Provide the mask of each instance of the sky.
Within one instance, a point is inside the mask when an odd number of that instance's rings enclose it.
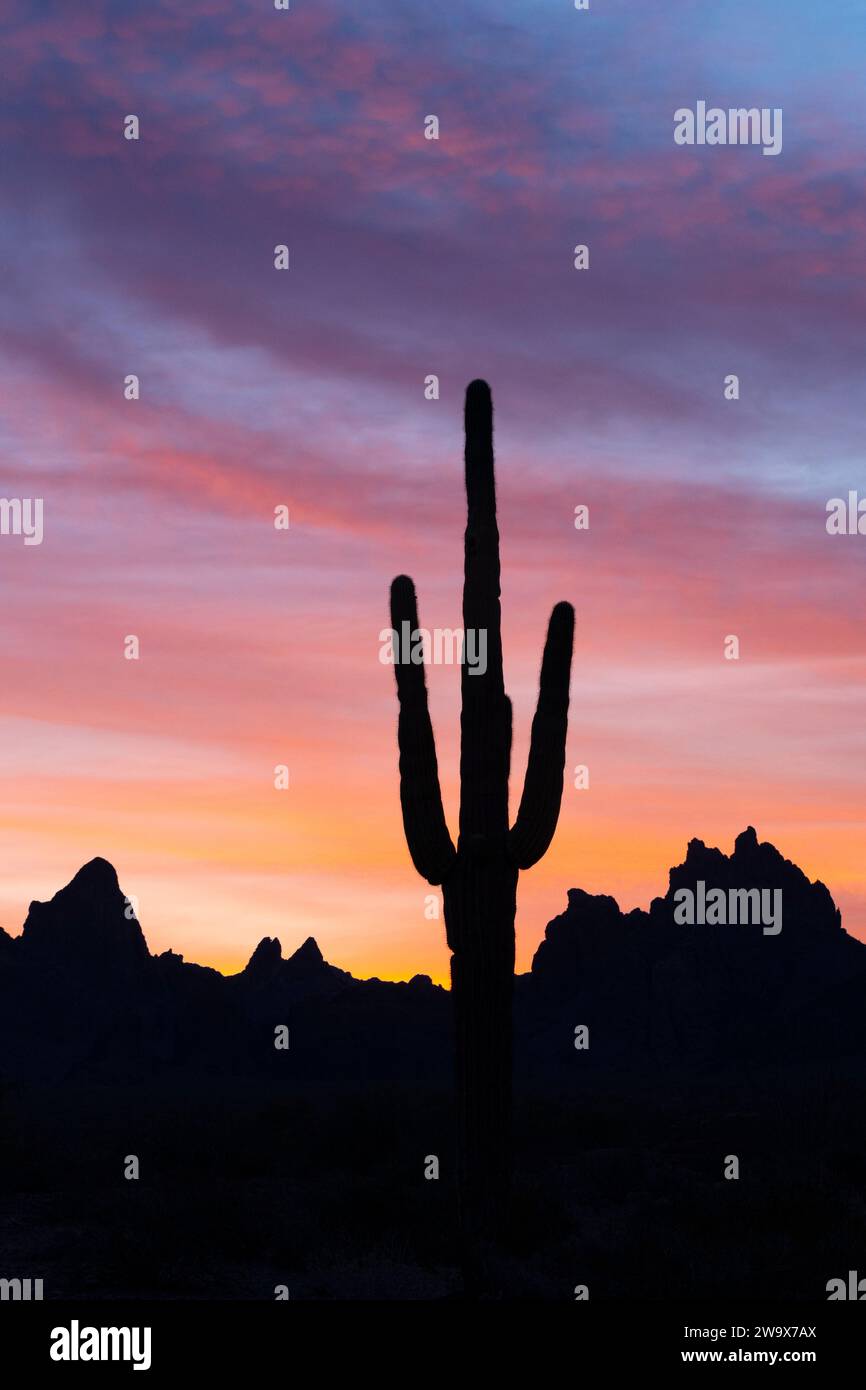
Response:
[[[0,926],[17,933],[32,899],[48,899],[92,856],[108,857],[137,906],[149,947],[234,972],[267,934],[288,954],[312,934],[329,960],[362,976],[448,978],[448,949],[405,848],[399,813],[394,672],[378,660],[391,577],[412,574],[425,628],[459,626],[462,576],[462,397],[468,380],[484,376],[494,391],[506,685],[514,703],[513,809],[519,797],[547,615],[557,599],[572,601],[577,617],[565,791],[558,833],[544,861],[519,880],[517,965],[523,970],[571,886],[614,895],[625,909],[649,905],[694,836],[728,851],[747,823],[833,892],[848,929],[865,940],[863,536],[826,533],[827,500],[865,487],[862,328],[866,303],[865,6],[804,0],[592,0],[589,12],[559,0],[469,0],[457,7],[294,0],[286,13],[264,0],[5,0],[0,21],[0,497],[45,499],[42,545],[0,535]],[[699,102],[783,110],[783,150],[675,145],[673,111]],[[456,828],[460,671],[444,665],[427,671],[447,814]],[[589,270],[574,270],[575,245],[590,247]],[[129,373],[140,377],[140,400],[123,398]],[[139,116],[139,140],[123,139],[127,115]],[[739,400],[724,399],[726,375],[739,376]],[[289,270],[273,267],[278,244],[289,246]],[[589,529],[574,529],[576,506],[589,506]],[[126,636],[139,637],[140,659],[124,658]],[[439,399],[424,399],[427,375],[439,376]],[[439,140],[423,138],[428,115],[439,117]],[[723,657],[730,634],[740,638],[739,660]],[[289,507],[289,530],[274,528],[277,506]],[[576,766],[589,767],[589,788],[574,788]],[[289,768],[288,789],[274,787],[275,766]]]

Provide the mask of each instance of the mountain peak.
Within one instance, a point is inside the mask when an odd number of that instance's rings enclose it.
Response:
[[[316,941],[313,937],[308,937],[298,949],[289,958],[289,964],[296,966],[310,967],[324,964],[324,959]]]
[[[270,973],[282,963],[282,955],[281,944],[278,938],[264,937],[255,948],[244,970],[245,974],[255,974]]]
[[[96,857],[81,867],[71,880],[47,902],[32,901],[21,935],[22,949],[27,956],[57,970],[79,976],[83,975],[128,977],[139,971],[150,956],[131,899],[123,895],[114,866],[104,858]]]
[[[736,837],[734,847],[734,855],[746,852],[751,852],[758,848],[758,838],[755,828],[751,826],[747,826],[747,828]]]
[[[111,863],[102,857],[95,857],[80,868],[66,888],[76,887],[90,892],[99,893],[114,892],[119,891],[119,884],[117,872]]]
[[[718,973],[720,957],[726,964],[741,960],[758,945],[761,955],[731,968],[747,970],[754,979],[759,964],[772,988],[783,989],[808,957],[815,971],[832,970],[836,961],[854,959],[841,928],[841,915],[824,883],[811,881],[770,842],[761,842],[751,824],[737,836],[730,856],[696,838],[689,839],[684,862],[670,868],[667,894],[652,901],[648,913],[638,909],[624,915],[614,900],[570,888],[567,910],[549,923],[532,962],[532,973],[550,989],[567,991],[584,980],[604,980],[604,988],[615,992],[615,981],[634,969],[636,993],[649,972],[653,989],[662,989],[662,979],[694,977],[690,992],[696,999],[704,987],[702,972]],[[701,880],[706,889],[751,893],[777,890],[784,903],[784,922],[779,944],[770,951],[756,921],[732,928],[700,926],[684,929],[676,922],[674,908],[680,890],[694,891]]]

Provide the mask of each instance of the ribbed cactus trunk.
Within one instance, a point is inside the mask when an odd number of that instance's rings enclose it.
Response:
[[[516,821],[509,830],[508,793],[512,724],[510,703],[504,691],[501,637],[499,541],[496,513],[490,392],[485,382],[475,381],[467,389],[465,466],[468,516],[465,537],[463,620],[465,633],[485,634],[487,668],[475,671],[464,661],[461,671],[462,692],[459,837],[456,851],[445,823],[423,666],[397,660],[395,668],[400,709],[398,731],[403,822],[410,853],[418,873],[435,885],[442,884],[447,941],[452,953],[451,975],[456,1037],[458,1183],[466,1274],[481,1278],[486,1251],[501,1233],[507,1209],[510,1172],[514,930],[518,871],[534,864],[547,850],[557,823],[562,791],[574,617],[572,606],[562,602],[554,608],[548,630],[524,789]],[[419,628],[413,581],[402,575],[393,581],[391,592],[392,627],[397,633]]]
[[[458,883],[444,888],[446,929],[452,951],[451,972],[456,1048],[458,1189],[465,1261],[478,1262],[485,1246],[501,1232],[507,1209],[511,1161],[512,1005],[515,944],[514,935],[517,872],[503,860],[469,866]]]

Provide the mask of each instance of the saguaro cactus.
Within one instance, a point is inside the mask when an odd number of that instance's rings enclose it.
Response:
[[[442,886],[456,1028],[458,1183],[462,1232],[469,1249],[479,1251],[500,1232],[509,1190],[512,1063],[512,1008],[517,878],[543,856],[555,832],[562,795],[574,614],[570,603],[557,603],[551,615],[542,662],[539,695],[522,798],[514,825],[509,828],[508,797],[512,725],[511,705],[504,691],[501,637],[499,534],[497,528],[492,437],[492,402],[488,384],[479,380],[468,385],[465,408],[465,469],[468,516],[465,532],[463,631],[486,631],[487,661],[485,673],[461,666],[461,728],[459,836],[456,850],[445,822],[423,665],[395,661],[399,713],[398,732],[402,817],[414,867],[430,884]],[[391,622],[396,633],[419,628],[413,580],[400,575],[391,586]]]

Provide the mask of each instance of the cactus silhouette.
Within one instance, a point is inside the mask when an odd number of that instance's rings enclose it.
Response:
[[[445,822],[423,665],[394,662],[399,704],[398,738],[402,816],[409,851],[417,871],[432,884],[442,886],[447,942],[450,949],[456,1051],[458,1187],[465,1264],[479,1261],[501,1233],[509,1195],[512,1064],[512,1009],[517,873],[534,865],[548,849],[557,824],[562,794],[574,618],[570,603],[555,605],[548,627],[523,794],[513,827],[509,827],[508,798],[512,725],[511,706],[504,689],[501,636],[499,536],[496,517],[491,397],[488,385],[479,379],[467,387],[465,410],[465,470],[467,502],[463,604],[463,631],[486,632],[487,662],[484,674],[462,663],[459,837],[456,850]],[[396,633],[419,628],[413,580],[401,575],[391,585],[391,622]]]

